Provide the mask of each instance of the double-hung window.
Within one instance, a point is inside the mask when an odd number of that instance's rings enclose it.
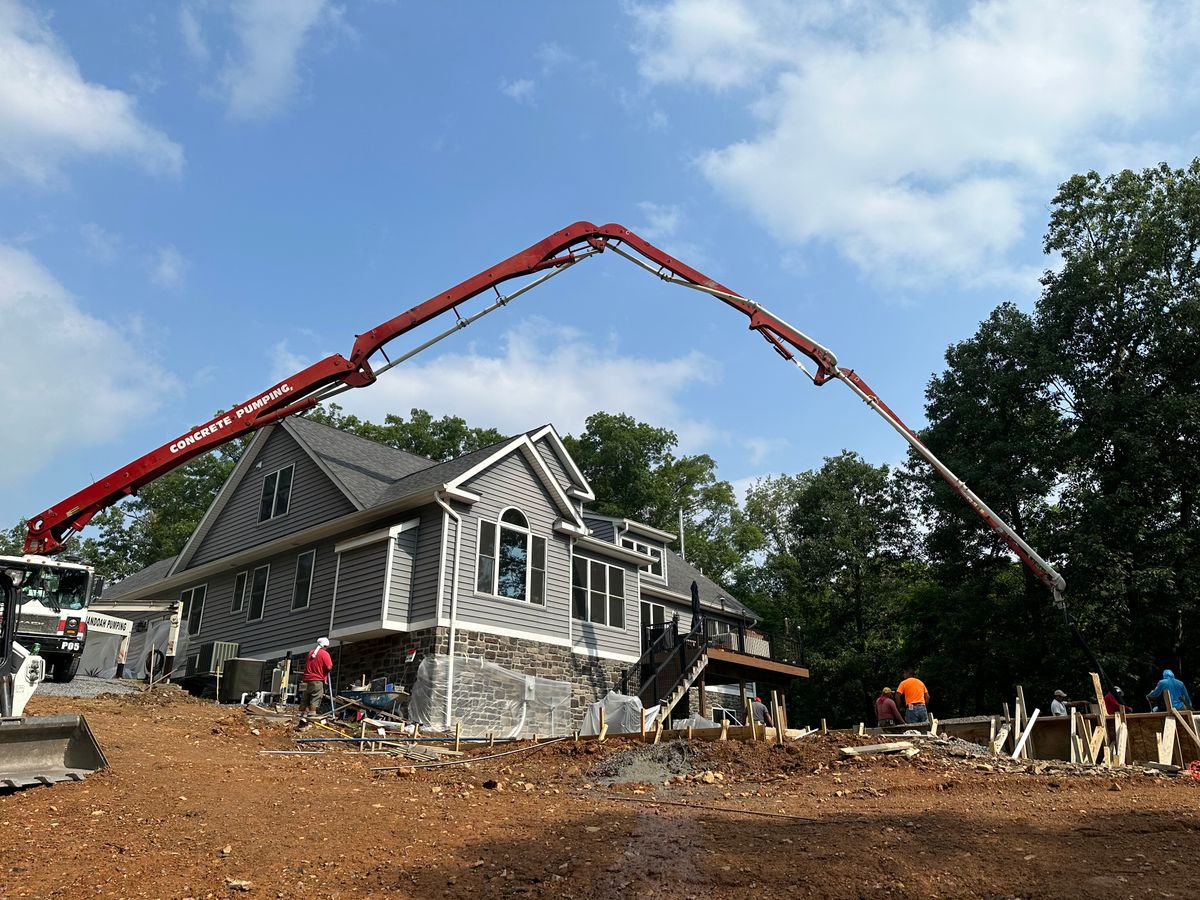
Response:
[[[572,615],[576,619],[623,629],[625,618],[625,571],[621,568],[576,555],[573,560],[572,571]]]
[[[267,521],[287,514],[290,504],[290,496],[295,469],[294,464],[268,474],[264,477],[260,501],[259,522]]]
[[[248,572],[241,572],[236,575],[234,585],[232,602],[230,610],[231,613],[238,613],[244,611],[248,590]]]
[[[264,617],[265,601],[269,578],[270,565],[257,567],[253,572],[251,583],[248,606],[247,621],[253,621],[260,620]]]
[[[518,509],[510,508],[503,512],[498,521],[479,520],[476,577],[477,592],[545,606],[546,558],[546,538],[531,533],[527,518]]]
[[[181,595],[181,603],[187,617],[187,636],[193,636],[199,632],[202,624],[203,609],[208,586],[204,585],[183,591]]]
[[[622,546],[653,557],[653,561],[649,567],[649,573],[653,576],[660,579],[664,578],[663,557],[663,552],[661,548],[628,538],[622,538]]]
[[[301,554],[297,557],[296,571],[291,604],[291,610],[297,610],[307,608],[310,601],[316,553],[315,549]]]

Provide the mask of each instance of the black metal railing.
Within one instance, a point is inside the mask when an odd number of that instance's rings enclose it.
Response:
[[[740,628],[726,632],[709,634],[706,639],[707,646],[758,658],[796,665],[803,665],[803,646],[798,639],[775,633],[753,631]]]
[[[643,658],[645,662],[639,696],[644,706],[651,706],[665,700],[706,651],[702,621],[696,623],[688,633],[680,633],[675,621],[652,626],[648,629],[650,646]]]

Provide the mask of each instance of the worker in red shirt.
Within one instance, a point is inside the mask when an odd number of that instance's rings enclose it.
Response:
[[[310,710],[313,714],[317,713],[325,693],[326,680],[332,668],[332,660],[328,652],[329,640],[325,637],[321,637],[314,648],[308,652],[305,663],[301,689],[301,703],[299,713],[299,726],[304,727],[308,725],[307,716]]]
[[[875,709],[878,727],[884,727],[900,725],[904,724],[904,720],[892,696],[892,689],[886,685],[875,702]]]

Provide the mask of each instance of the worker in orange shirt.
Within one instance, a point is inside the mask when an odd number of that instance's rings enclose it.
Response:
[[[905,678],[898,686],[897,693],[903,697],[905,702],[905,723],[910,724],[917,724],[929,722],[928,709],[929,694],[924,683],[910,670],[905,673]]]

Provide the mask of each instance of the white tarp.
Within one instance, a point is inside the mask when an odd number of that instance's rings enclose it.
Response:
[[[411,718],[426,727],[451,729],[460,722],[463,736],[513,738],[532,736],[562,736],[570,733],[571,713],[570,708],[571,688],[570,684],[510,670],[478,657],[426,656],[422,662],[410,693],[409,712]]]
[[[610,734],[637,733],[641,731],[643,706],[639,697],[622,694],[611,690],[602,700],[588,705],[580,732],[583,735],[598,735],[600,728],[600,709],[604,709],[604,720]],[[661,706],[657,705],[645,709],[645,723],[647,730],[655,727]]]
[[[686,718],[673,720],[672,724],[673,730],[685,730],[690,727],[694,729],[716,728],[720,727],[718,723],[710,719],[703,717],[698,714],[693,714]]]
[[[87,612],[87,634],[78,670],[80,674],[103,678],[114,678],[120,665],[125,663],[133,621],[95,612]]]

